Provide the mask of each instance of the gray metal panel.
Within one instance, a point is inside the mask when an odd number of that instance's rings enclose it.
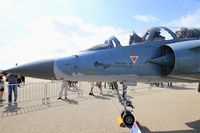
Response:
[[[167,45],[172,48],[174,52],[175,56],[175,65],[173,70],[170,74],[169,76],[175,76],[179,77],[182,76],[183,78],[194,79],[200,79],[200,53],[199,51],[191,50],[192,48],[199,47],[200,45],[200,40],[195,40],[191,41],[188,41],[176,43],[170,44]]]
[[[54,60],[44,60],[46,61],[42,61],[26,64],[27,65],[22,65],[17,67],[6,70],[5,72],[10,73],[19,74],[24,76],[37,78],[46,79],[55,79],[54,70],[53,68],[54,64]]]

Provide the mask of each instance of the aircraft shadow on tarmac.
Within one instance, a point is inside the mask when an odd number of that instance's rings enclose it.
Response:
[[[168,88],[168,89],[181,90],[195,90],[195,88],[188,87],[184,86],[179,86],[173,85],[173,86]]]
[[[103,94],[103,96],[110,97],[110,98],[114,98],[116,96],[113,94]]]
[[[109,98],[104,95],[100,96],[96,95],[94,97],[98,99],[105,100],[110,100],[110,98]]]
[[[78,101],[71,99],[62,99],[60,100],[70,103],[68,104],[73,104],[78,105]]]
[[[24,114],[26,113],[38,111],[55,107],[60,106],[62,106],[70,104],[78,105],[81,101],[87,100],[87,98],[82,97],[77,100],[72,99],[74,98],[67,99],[63,99],[57,100],[57,98],[55,97],[53,98],[52,98],[50,102],[45,104],[37,103],[35,104],[37,105],[27,105],[27,103],[26,101],[24,105],[23,101],[22,103],[19,103],[20,107],[16,104],[7,105],[5,104],[0,107],[2,110],[0,112],[0,118],[8,117],[18,115]],[[94,96],[95,99],[106,100],[111,100],[112,96],[107,95],[103,94],[105,95],[97,96],[99,95]]]
[[[150,131],[147,127],[140,124],[139,123],[138,121],[137,124],[138,124],[140,128],[142,133],[200,133],[200,120],[195,120],[197,121],[188,122],[185,124],[189,127],[193,129],[187,130],[181,130],[167,131]]]
[[[1,108],[5,108],[1,110],[3,111],[0,111],[0,118],[8,117],[12,116],[19,115],[32,112],[38,111],[42,110],[56,107],[61,106],[67,105],[70,104],[78,105],[79,103],[80,102],[85,100],[87,100],[83,98],[85,97],[78,99],[80,100],[76,100],[69,98],[71,99],[63,99],[57,100],[56,96],[55,98],[54,98],[47,104],[43,104],[39,103],[35,105],[27,105],[27,102],[25,106],[23,103],[19,103],[20,107],[16,104],[6,105],[6,104],[1,106]],[[94,95],[94,98],[102,100],[111,100],[109,96],[105,95],[100,96],[96,95],[95,97]]]
[[[111,100],[111,98],[117,97],[117,95],[111,94],[104,94],[102,95],[94,95],[95,98],[105,100]],[[127,94],[127,98],[132,99],[133,99],[133,97],[128,95]]]

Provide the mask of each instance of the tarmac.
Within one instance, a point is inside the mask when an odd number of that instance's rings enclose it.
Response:
[[[129,133],[130,129],[126,128],[122,128],[117,125],[116,121],[120,114],[122,107],[119,103],[117,97],[114,93],[108,94],[108,89],[103,89],[104,94],[103,96],[99,95],[99,90],[95,88],[94,92],[95,96],[89,96],[88,93],[90,89],[89,83],[81,83],[81,89],[84,91],[83,96],[77,98],[77,94],[69,95],[67,100],[63,99],[57,101],[57,97],[51,98],[49,104],[44,104],[39,100],[29,101],[8,106],[6,100],[0,108],[0,133]],[[140,123],[142,132],[147,133],[200,133],[200,95],[196,89],[198,84],[181,83],[177,83],[171,88],[164,88],[152,87],[148,84],[143,83],[139,83],[135,88],[129,87],[128,98],[132,101],[135,108],[133,111],[137,121]],[[27,82],[33,82],[40,81],[42,80],[28,79]]]

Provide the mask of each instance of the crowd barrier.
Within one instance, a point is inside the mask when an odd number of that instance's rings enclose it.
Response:
[[[3,99],[8,100],[8,90],[9,86],[16,86],[17,88],[17,103],[32,101],[37,100],[41,100],[43,104],[44,103],[48,104],[49,103],[51,98],[58,97],[59,97],[59,92],[60,94],[62,82],[60,81],[55,81],[57,82],[39,83],[32,83],[20,84],[4,85],[4,90]],[[82,83],[77,83],[77,89],[70,88],[70,89],[74,89],[72,90],[74,91],[68,90],[68,95],[77,94],[77,96],[82,96],[83,94],[83,92],[79,89],[81,85],[78,85]],[[12,93],[12,99],[14,99],[14,93]]]
[[[15,84],[13,85],[17,86],[17,103],[28,102],[28,101],[41,100],[42,103],[45,104],[49,104],[51,99],[56,97],[57,99],[59,96],[59,94],[61,90],[62,82],[63,81],[51,81],[53,82],[37,83],[31,83],[19,84]],[[82,97],[84,92],[85,91],[81,90],[82,86],[83,83],[86,89],[87,87],[88,89],[87,93],[89,92],[91,87],[89,83],[88,82],[86,83],[78,82],[76,85],[76,87],[69,87],[71,88],[67,91],[67,95],[77,95],[78,97]],[[110,88],[112,87],[109,86],[104,84],[103,87],[103,88],[107,88],[106,92],[108,96],[109,95],[116,94],[116,91]],[[3,103],[9,102],[8,101],[8,89],[10,85],[6,84],[4,88],[4,91],[3,98],[7,101]],[[136,92],[133,87],[129,87],[131,92],[135,93]],[[12,97],[14,100],[14,93],[11,94],[13,95]],[[120,86],[119,90],[123,89]]]

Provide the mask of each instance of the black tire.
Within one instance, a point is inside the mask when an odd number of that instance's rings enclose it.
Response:
[[[126,127],[131,128],[132,128],[133,125],[135,121],[135,117],[133,115],[130,111],[124,111],[123,116],[122,118],[124,123],[126,126]]]

